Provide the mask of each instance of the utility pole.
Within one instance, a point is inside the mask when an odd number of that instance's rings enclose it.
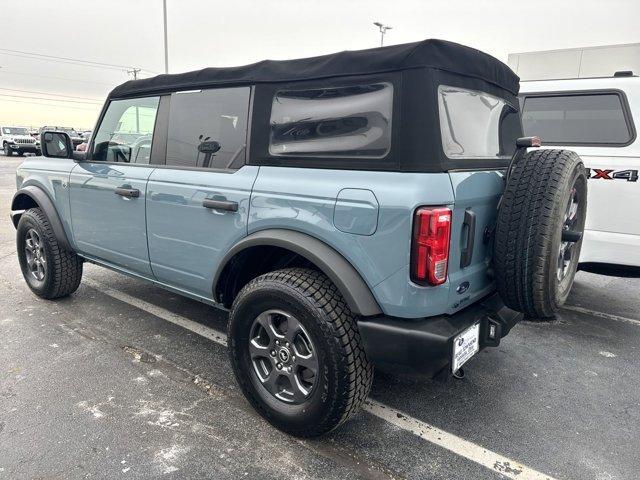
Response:
[[[167,0],[163,0],[163,10],[164,32],[164,48],[165,74],[169,74],[168,57],[168,47],[167,24]]]
[[[137,80],[138,78],[138,73],[142,70],[139,68],[132,68],[131,70],[127,70],[127,74],[132,75],[134,80]]]
[[[387,30],[389,30],[393,28],[392,26],[385,25],[380,22],[374,22],[373,24],[378,27],[381,34],[381,39],[380,46],[382,47],[384,43],[384,35],[386,34]]]
[[[127,70],[127,74],[132,75],[134,80],[138,80],[138,73],[142,70],[139,68],[135,68],[135,67],[130,70]],[[138,106],[135,106],[136,120],[136,132],[140,132],[140,119],[139,110]]]

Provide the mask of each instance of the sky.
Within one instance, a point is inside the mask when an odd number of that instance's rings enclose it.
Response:
[[[480,49],[506,62],[508,53],[640,42],[640,0],[445,0],[315,0],[168,0],[169,72],[175,73],[211,66],[235,66],[266,59],[296,58],[379,46],[380,34],[372,22],[379,21],[392,26],[385,38],[385,44],[398,44],[429,38],[447,39]],[[107,93],[115,86],[131,78],[127,69],[142,68],[141,76],[151,76],[164,71],[162,0],[28,0],[1,0],[0,5],[0,124],[29,126],[58,125],[92,130]],[[72,62],[50,59],[32,54],[47,55],[112,65],[116,67],[78,65]]]

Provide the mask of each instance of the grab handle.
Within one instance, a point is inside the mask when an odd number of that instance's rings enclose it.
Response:
[[[469,266],[472,260],[475,239],[476,219],[476,215],[471,210],[467,209],[464,215],[463,227],[467,225],[467,234],[466,245],[462,248],[461,252],[460,267],[463,268]]]

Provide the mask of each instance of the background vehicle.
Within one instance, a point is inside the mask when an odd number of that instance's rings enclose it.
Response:
[[[518,78],[501,62],[474,49],[432,39],[411,44],[227,69],[212,69],[128,82],[111,91],[85,158],[75,152],[65,132],[43,132],[45,157],[24,163],[18,170],[18,191],[11,205],[21,267],[30,289],[46,299],[72,294],[81,282],[83,259],[116,269],[208,303],[230,309],[229,342],[232,366],[245,396],[266,419],[283,430],[302,437],[322,434],[346,420],[367,396],[372,380],[372,365],[435,376],[460,375],[462,365],[483,348],[497,345],[524,313],[549,318],[567,297],[577,266],[586,205],[586,174],[576,153],[559,150],[525,151],[537,141],[522,137],[517,98]]]
[[[83,142],[83,138],[81,134],[78,133],[75,129],[68,127],[49,126],[45,126],[40,128],[40,133],[43,133],[45,131],[58,131],[63,132],[69,135],[73,144],[74,148]]]
[[[585,236],[580,258],[581,268],[597,272],[639,275],[640,268],[629,269],[623,267],[640,267],[640,225],[635,210],[640,201],[640,185],[638,181],[640,169],[640,145],[635,124],[640,112],[640,79],[629,72],[622,72],[614,76],[606,77],[521,82],[521,96],[524,134],[540,136],[544,144],[559,148],[569,148],[581,155],[589,171],[589,195]]]
[[[23,155],[26,153],[37,153],[38,149],[35,139],[29,134],[29,130],[23,127],[7,126],[0,126],[0,141],[5,155],[10,156],[14,154]]]

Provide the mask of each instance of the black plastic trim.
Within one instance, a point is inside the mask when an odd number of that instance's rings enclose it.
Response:
[[[252,234],[239,241],[230,249],[220,263],[213,282],[213,291],[214,297],[218,302],[217,287],[222,273],[227,263],[238,253],[248,248],[256,246],[275,246],[287,249],[309,260],[331,279],[343,296],[353,313],[363,316],[373,316],[382,314],[380,307],[364,280],[351,264],[338,252],[323,242],[311,236],[295,231],[283,229],[267,229]]]
[[[60,247],[71,252],[72,249],[61,221],[53,203],[49,197],[41,188],[31,185],[18,190],[14,195],[12,200],[11,215],[14,226],[17,227],[19,219],[23,212],[17,208],[16,201],[20,196],[25,195],[31,198],[39,207],[48,219]]]
[[[463,227],[467,226],[467,237],[465,246],[461,249],[460,268],[466,267],[470,265],[472,260],[475,240],[476,226],[476,214],[469,209],[466,209],[464,214]]]
[[[389,317],[366,318],[358,320],[358,327],[367,357],[377,366],[391,372],[417,374],[435,377],[450,370],[453,351],[453,342],[456,336],[476,323],[480,323],[480,350],[490,346],[498,346],[501,338],[507,335],[512,327],[522,319],[524,315],[506,307],[498,294],[494,293],[482,301],[452,315],[446,315],[417,319],[408,319]],[[495,326],[495,338],[490,337],[490,324]]]

